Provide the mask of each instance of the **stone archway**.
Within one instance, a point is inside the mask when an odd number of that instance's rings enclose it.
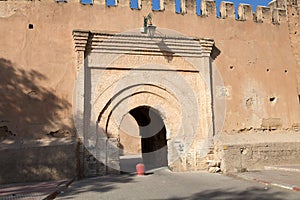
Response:
[[[151,38],[141,35],[137,32],[128,34],[112,34],[77,31],[73,33],[79,60],[78,79],[76,89],[76,97],[74,101],[75,108],[74,113],[76,127],[89,153],[93,154],[101,164],[107,167],[105,172],[110,172],[110,168],[119,171],[119,129],[123,118],[127,113],[131,113],[139,124],[143,123],[143,117],[137,117],[150,107],[159,113],[158,117],[164,125],[163,134],[154,139],[150,139],[149,143],[155,143],[159,138],[167,141],[167,159],[160,164],[167,163],[170,168],[176,171],[196,170],[203,168],[203,160],[212,144],[213,130],[212,103],[211,62],[210,55],[213,44],[213,40],[173,36],[157,37]],[[156,150],[144,148],[144,152]],[[102,167],[93,171],[103,171]],[[183,49],[184,45],[188,47]]]
[[[148,106],[139,106],[131,110],[123,117],[120,128],[119,132],[120,156],[120,170],[123,172],[135,172],[135,168],[136,164],[140,163],[144,163],[146,170],[148,170],[168,166],[168,160],[167,129],[162,118],[160,112]]]
[[[141,106],[131,110],[129,113],[134,117],[137,122],[139,126],[139,131],[141,138],[141,150],[143,162],[145,165],[146,170],[167,166],[168,166],[168,161],[167,154],[168,156],[167,148],[168,150],[167,143],[167,133],[165,125],[160,115],[157,111],[146,106]]]

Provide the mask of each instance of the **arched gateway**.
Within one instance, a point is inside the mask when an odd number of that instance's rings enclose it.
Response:
[[[141,106],[133,109],[129,112],[133,117],[137,123],[139,128],[139,137],[136,139],[140,140],[141,146],[142,162],[145,164],[146,170],[166,166],[168,166],[167,153],[167,134],[165,125],[160,113],[156,110],[150,107],[146,106]],[[135,141],[120,141],[121,145],[125,146],[132,142],[137,146],[138,146],[139,141],[135,140]],[[132,135],[130,128],[129,130],[125,132],[125,135]],[[130,122],[127,120],[122,122],[127,124]],[[137,163],[133,162],[133,166],[128,166],[133,167]],[[131,171],[130,168],[128,168],[128,171]],[[125,166],[124,170],[126,170]]]
[[[119,129],[123,119],[129,113],[136,121],[139,126],[139,131],[142,138],[142,150],[144,161],[147,166],[157,167],[166,165],[174,171],[196,170],[204,168],[205,159],[212,144],[212,138],[214,133],[212,103],[212,74],[210,54],[214,44],[213,40],[184,37],[172,32],[159,29],[165,35],[150,38],[135,31],[128,33],[114,34],[80,31],[74,31],[73,35],[78,59],[78,74],[75,92],[74,107],[75,125],[85,148],[81,148],[81,167],[86,175],[91,174],[100,174],[119,171],[120,143]],[[97,159],[89,159],[93,157]]]

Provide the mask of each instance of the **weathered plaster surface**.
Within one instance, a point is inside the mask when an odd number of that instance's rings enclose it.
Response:
[[[139,29],[143,24],[143,19],[151,10],[151,1],[143,1],[142,10],[130,10],[128,1],[122,1],[117,7],[106,7],[104,1],[94,1],[94,5],[82,5],[76,0],[70,0],[66,3],[56,3],[48,0],[34,1],[0,1],[0,60],[1,72],[0,77],[2,100],[0,104],[0,124],[6,134],[9,133],[12,140],[48,139],[48,133],[62,129],[81,134],[87,129],[84,119],[88,116],[95,123],[98,116],[97,112],[116,90],[109,90],[111,82],[118,81],[127,71],[106,71],[100,76],[108,78],[100,83],[97,74],[91,77],[94,81],[93,92],[96,96],[91,96],[93,112],[87,115],[82,98],[86,94],[83,88],[75,90],[76,85],[85,85],[79,82],[85,78],[80,71],[84,65],[84,53],[76,51],[72,34],[74,30],[80,30],[116,33],[121,33]],[[222,78],[213,80],[213,113],[210,114],[208,109],[211,99],[205,96],[203,80],[192,73],[179,72],[200,99],[206,99],[204,108],[199,100],[197,112],[207,115],[206,120],[214,117],[216,140],[233,133],[232,142],[241,137],[241,133],[251,134],[265,130],[280,130],[282,135],[289,134],[299,134],[300,112],[299,95],[300,71],[299,12],[299,1],[287,1],[276,0],[268,7],[258,7],[253,18],[251,5],[239,4],[238,20],[235,20],[232,3],[226,2],[221,3],[221,18],[216,18],[216,10],[214,1],[201,1],[203,16],[194,15],[195,6],[188,2],[182,3],[182,14],[175,14],[174,3],[166,1],[164,12],[154,12],[152,21],[155,26],[164,29],[166,36],[177,32],[186,37],[203,38],[213,38],[215,47],[211,55],[212,72]],[[145,99],[144,104],[148,104],[161,111],[170,132],[177,129],[175,120],[167,115],[174,112],[174,116],[181,116],[180,108],[171,92],[145,86],[136,89],[136,91],[150,91],[156,94],[142,93],[140,97],[127,100],[130,109],[141,104],[140,99]],[[174,57],[170,63],[162,57],[140,56],[123,56],[110,63],[110,67],[127,67],[150,63],[156,63],[154,67],[165,66],[172,69],[194,70],[193,66],[181,59]],[[209,123],[199,120],[199,130],[203,128],[208,131]],[[116,126],[109,124],[109,131],[113,135],[119,134]],[[112,123],[120,124],[125,112],[121,116],[117,116]],[[157,72],[155,76],[163,80],[169,80],[162,74]],[[97,94],[105,90],[101,99],[97,101]],[[198,132],[200,141],[204,137],[203,132]],[[270,136],[268,140],[281,143]],[[275,144],[274,152],[286,147],[277,148]],[[96,58],[88,61],[99,63]],[[142,73],[145,80],[147,80],[147,73]],[[263,164],[260,159],[256,167]],[[93,52],[88,58],[93,58]],[[200,152],[194,150],[195,155]],[[75,128],[74,121],[76,125],[81,124]],[[298,148],[296,143],[293,147]],[[158,102],[155,106],[154,101]]]

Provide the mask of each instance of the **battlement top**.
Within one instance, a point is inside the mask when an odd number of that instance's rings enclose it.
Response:
[[[83,5],[89,4],[90,6],[97,5],[102,5],[110,7],[118,7],[118,6],[130,8],[134,10],[142,10],[146,8],[148,9],[152,7],[152,11],[173,11],[174,13],[183,15],[188,14],[194,14],[200,17],[216,17],[222,19],[231,19],[240,21],[244,21],[251,20],[255,22],[262,23],[272,23],[277,25],[281,23],[285,23],[287,20],[287,4],[292,2],[285,0],[274,0],[269,2],[268,6],[257,6],[255,12],[250,4],[241,3],[236,6],[233,2],[227,1],[221,1],[218,12],[217,11],[216,0],[198,0],[200,1],[192,0],[161,0],[157,1],[153,0],[52,0],[53,3],[62,4],[69,4],[80,3]],[[28,2],[26,3],[45,2],[49,3],[49,0],[0,0],[0,4],[7,4],[12,2],[16,3]],[[297,6],[297,2],[292,3],[292,5]],[[0,11],[0,16],[5,16],[1,14],[1,8]]]

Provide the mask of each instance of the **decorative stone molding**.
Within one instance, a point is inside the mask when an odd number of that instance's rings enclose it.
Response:
[[[213,39],[205,38],[201,38],[203,39],[199,39],[199,41],[202,51],[202,56],[205,57],[209,57],[212,51],[212,49],[214,45],[214,41]]]
[[[149,37],[148,35],[136,34],[119,34],[100,32],[94,32],[78,30],[74,30],[73,35],[75,50],[77,52],[83,51],[87,53],[91,51],[98,52],[103,52],[107,51],[111,53],[127,54],[138,55],[163,55],[167,51],[172,54],[175,58],[177,56],[198,57],[209,57],[211,53],[214,44],[214,40],[209,38],[196,38],[164,36],[159,36]],[[189,50],[184,49],[182,48],[189,45]],[[100,44],[103,42],[105,43],[105,47]],[[109,42],[106,41],[108,38]]]
[[[89,31],[75,30],[73,32],[73,37],[75,44],[75,51],[85,51],[87,42],[88,40],[89,35]]]
[[[199,38],[183,36],[170,33],[163,29],[156,29],[156,34],[152,37],[140,33],[139,30],[128,33],[116,33],[76,30],[73,31],[74,46],[78,56],[78,73],[75,92],[76,96],[74,114],[78,119],[75,125],[82,138],[83,142],[90,153],[84,157],[82,165],[85,169],[84,174],[93,175],[104,173],[118,173],[120,169],[119,152],[119,129],[122,119],[129,111],[142,105],[150,107],[158,111],[168,132],[168,164],[175,171],[196,169],[205,157],[209,148],[213,145],[214,128],[208,128],[213,125],[212,85],[211,56],[214,45],[214,40],[209,38]],[[203,157],[193,161],[189,155],[195,151],[202,152]],[[178,155],[189,160],[192,165],[182,162],[176,163]],[[186,149],[181,154],[176,145],[179,140]],[[99,163],[87,159],[92,155],[95,156]],[[182,109],[190,115],[181,115]],[[191,91],[187,96],[185,92],[189,87]],[[173,115],[181,116],[180,122]],[[183,140],[181,133],[184,133],[187,139]],[[142,68],[146,64],[150,64],[149,68]],[[197,142],[192,142],[193,137],[197,138]],[[195,129],[191,130],[192,125],[196,125]],[[95,145],[92,138],[97,138]],[[184,123],[180,131],[180,123]],[[197,119],[200,112],[202,117]],[[198,81],[196,86],[193,80]],[[132,70],[131,76],[127,75]],[[96,126],[90,125],[96,122]],[[102,166],[107,166],[106,170]]]

